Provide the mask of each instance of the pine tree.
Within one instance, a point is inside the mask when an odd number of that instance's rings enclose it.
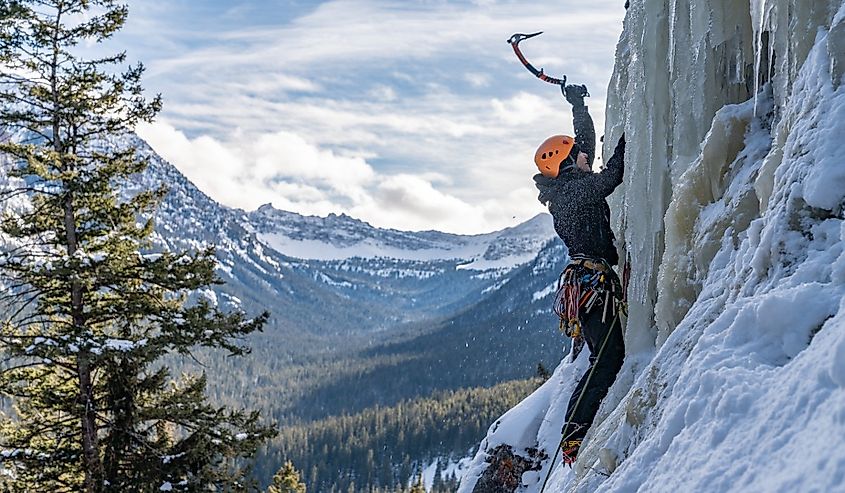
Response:
[[[423,481],[422,472],[418,473],[418,474],[416,479],[410,490],[410,493],[426,493],[425,487]]]
[[[443,485],[442,475],[443,475],[442,463],[438,458],[433,480],[432,487],[432,492],[442,491]]]
[[[267,493],[306,493],[306,485],[300,481],[300,474],[295,468],[292,462],[286,461],[282,468],[274,475],[272,484],[268,488]]]
[[[536,373],[537,378],[545,382],[551,377],[551,373],[545,367],[542,362],[539,362],[537,366]]]
[[[251,455],[274,431],[260,424],[258,413],[214,407],[206,402],[204,374],[174,379],[161,359],[170,353],[191,356],[193,347],[221,348],[236,356],[248,353],[241,339],[264,326],[267,313],[249,320],[242,312],[222,313],[207,301],[192,301],[191,292],[219,283],[213,249],[152,254],[153,212],[166,193],[164,188],[129,194],[124,186],[148,164],[136,151],[131,133],[137,123],[151,121],[162,105],[159,97],[145,100],[140,82],[144,67],[139,64],[118,72],[126,57],[124,53],[93,60],[80,59],[74,52],[79,43],[103,43],[124,25],[128,10],[113,0],[0,0],[0,126],[15,137],[0,143],[0,155],[12,164],[13,184],[1,194],[4,199],[27,195],[30,206],[5,211],[0,227],[14,247],[0,254],[4,288],[0,340],[6,363],[0,377],[0,393],[12,399],[16,415],[0,425],[0,464],[8,473],[16,491],[159,491],[196,491],[210,488],[237,490],[248,487],[239,458]]]

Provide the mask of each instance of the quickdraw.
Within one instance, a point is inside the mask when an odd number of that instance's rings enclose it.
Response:
[[[513,34],[507,41],[512,47],[515,53],[521,62],[533,75],[542,80],[549,83],[562,86],[565,86],[567,79],[565,75],[560,79],[548,76],[544,72],[542,68],[538,70],[528,61],[522,53],[519,47],[520,42],[539,35],[544,32],[538,32],[531,34],[523,34],[521,33]]]

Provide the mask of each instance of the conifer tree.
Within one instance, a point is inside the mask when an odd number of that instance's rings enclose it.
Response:
[[[141,87],[142,64],[120,71],[127,57],[122,53],[97,59],[81,59],[78,46],[104,42],[125,24],[127,8],[113,0],[0,0],[0,128],[14,137],[0,142],[0,158],[11,164],[13,184],[1,193],[4,199],[27,196],[29,206],[5,210],[0,227],[12,246],[0,255],[3,288],[0,342],[5,363],[0,378],[0,393],[12,399],[16,414],[0,426],[0,466],[7,471],[16,491],[160,491],[238,490],[248,487],[239,458],[251,455],[274,431],[260,424],[258,413],[214,407],[205,401],[205,375],[172,377],[161,358],[169,354],[191,355],[192,347],[220,348],[235,356],[247,353],[242,338],[262,327],[268,314],[249,319],[242,312],[223,313],[206,301],[193,301],[189,294],[219,282],[213,249],[152,254],[153,214],[166,189],[144,190],[131,196],[124,188],[148,163],[136,153],[131,133],[137,123],[151,121],[162,105],[159,97],[145,99]]]
[[[537,378],[544,382],[548,380],[551,376],[551,374],[542,362],[539,362],[537,366],[536,373]]]
[[[306,493],[306,485],[300,481],[300,474],[295,468],[292,462],[286,461],[285,463],[274,476],[272,483],[268,488],[267,493]]]
[[[436,492],[437,491],[442,491],[443,483],[442,476],[443,474],[442,463],[438,458],[433,480],[432,487],[432,491]]]
[[[419,472],[415,481],[410,490],[410,493],[426,493],[425,487],[423,481],[422,472]]]

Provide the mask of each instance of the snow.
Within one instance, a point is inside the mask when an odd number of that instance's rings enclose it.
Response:
[[[541,474],[525,473],[519,492],[537,492],[551,468],[548,492],[807,491],[845,491],[845,173],[845,87],[841,69],[845,56],[845,4],[840,0],[692,0],[645,0],[631,3],[617,50],[617,62],[609,92],[605,145],[612,146],[624,130],[627,138],[625,187],[612,197],[613,221],[633,264],[625,364],[604,402],[573,470],[547,460]],[[486,452],[505,442],[517,451],[538,445],[552,456],[558,441],[566,402],[583,368],[564,360],[549,381],[492,426],[460,487],[469,493],[485,466]]]
[[[423,485],[426,491],[430,491],[432,489],[437,466],[437,460],[433,460],[428,466],[423,469],[422,474]]]
[[[264,207],[251,216],[254,226],[260,232],[256,235],[266,246],[284,255],[301,259],[329,261],[347,260],[354,258],[386,258],[399,260],[425,262],[444,260],[460,260],[459,269],[482,271],[513,268],[533,260],[539,251],[555,234],[549,214],[542,214],[518,226],[489,234],[466,236],[432,232],[407,232],[377,229],[348,217],[305,218]]]
[[[184,456],[187,454],[184,452],[181,453],[173,455],[166,455],[161,458],[163,464],[168,464],[174,460]]]
[[[221,296],[231,305],[235,307],[239,307],[242,305],[242,301],[238,297],[231,295],[227,293],[220,293]]]
[[[206,288],[197,291],[197,294],[206,299],[212,306],[216,306],[219,304],[217,294],[213,290]]]
[[[230,278],[235,276],[234,275],[232,267],[223,263],[219,261],[216,264],[216,265],[215,269],[221,271],[230,277]]]
[[[338,281],[327,275],[321,272],[316,272],[315,276],[318,280],[330,286],[342,288],[354,288],[353,284],[347,281]]]
[[[537,390],[491,425],[490,429],[478,452],[463,477],[458,493],[470,493],[477,479],[486,467],[486,452],[504,444],[510,445],[516,453],[524,452],[526,448],[539,448],[545,450],[554,450],[561,439],[560,432],[564,423],[564,415],[569,398],[580,376],[587,368],[588,351],[584,349],[575,362],[570,362],[568,357],[556,369],[552,376]],[[542,483],[548,471],[548,465],[540,472],[529,472],[523,475],[523,482]]]
[[[33,339],[33,343],[25,349],[25,353],[31,353],[40,345],[53,346],[57,346],[58,344],[56,341],[50,338],[46,338],[41,336],[37,336]]]
[[[543,289],[532,294],[532,301],[538,301],[556,292],[557,291],[558,283],[559,282],[555,281],[550,284]]]
[[[141,339],[137,341],[133,341],[121,339],[107,339],[102,345],[103,348],[121,352],[126,352],[145,346],[148,341],[145,339]]]
[[[506,278],[482,290],[482,294],[486,294],[491,292],[500,290],[503,287],[510,281],[510,278]]]
[[[280,264],[273,259],[269,256],[265,254],[263,247],[261,243],[256,243],[254,246],[254,252],[259,259],[264,262],[271,266],[278,271],[281,267]]]
[[[172,491],[173,489],[173,487],[171,483],[169,482],[165,482],[160,486],[159,491]]]
[[[329,264],[332,268],[348,272],[361,273],[371,276],[385,278],[405,278],[428,279],[446,273],[445,269],[438,265],[423,261],[405,261],[380,258],[373,258],[369,259],[348,259]],[[501,273],[495,272],[493,277],[498,277]]]
[[[383,257],[403,260],[426,261],[476,257],[483,254],[487,246],[486,242],[471,242],[465,245],[447,248],[405,249],[398,247],[392,247],[367,238],[351,246],[341,246],[314,239],[298,240],[292,239],[282,234],[272,233],[258,234],[259,239],[275,250],[286,255],[296,258],[318,260],[344,260],[354,258],[366,258]]]
[[[512,255],[496,259],[474,258],[468,263],[458,265],[456,269],[463,270],[474,270],[478,271],[497,270],[509,269],[529,262],[536,258],[536,252],[530,251],[519,255]]]
[[[447,463],[442,469],[442,478],[445,479],[450,477],[454,475],[459,478],[461,477],[464,470],[466,470],[471,462],[472,456],[468,457],[462,458],[456,461],[450,460]]]
[[[466,457],[456,460],[450,457],[446,458],[441,457],[434,459],[426,466],[422,470],[422,475],[423,485],[426,491],[431,491],[433,486],[439,462],[441,465],[441,479],[446,480],[454,475],[460,479],[464,471],[469,465],[471,461],[471,457]],[[417,479],[415,477],[410,479],[409,486]]]

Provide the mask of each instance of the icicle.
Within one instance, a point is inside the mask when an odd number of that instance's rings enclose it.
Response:
[[[755,26],[755,45],[754,84],[754,116],[757,116],[758,95],[760,88],[760,74],[762,61],[763,39],[763,34],[765,26],[767,11],[767,0],[756,0],[759,4],[759,17],[757,26]]]
[[[732,83],[738,83],[742,80],[741,77],[740,65],[742,62],[741,51],[737,46],[733,46],[733,54],[730,67],[729,81]],[[737,40],[738,34],[739,33],[735,32],[733,40]]]
[[[775,48],[777,40],[775,38],[775,34],[777,31],[777,26],[775,25],[771,28],[768,45],[768,55],[767,78],[768,81],[773,82],[774,68],[773,69],[774,62]],[[756,104],[755,106],[755,117],[756,115]],[[775,18],[775,24],[777,22]],[[770,10],[770,15],[772,13]]]
[[[669,66],[668,69],[669,74],[675,73],[676,43],[676,37],[677,35],[675,27],[677,23],[677,1],[672,1],[669,7],[669,51],[668,62]]]

